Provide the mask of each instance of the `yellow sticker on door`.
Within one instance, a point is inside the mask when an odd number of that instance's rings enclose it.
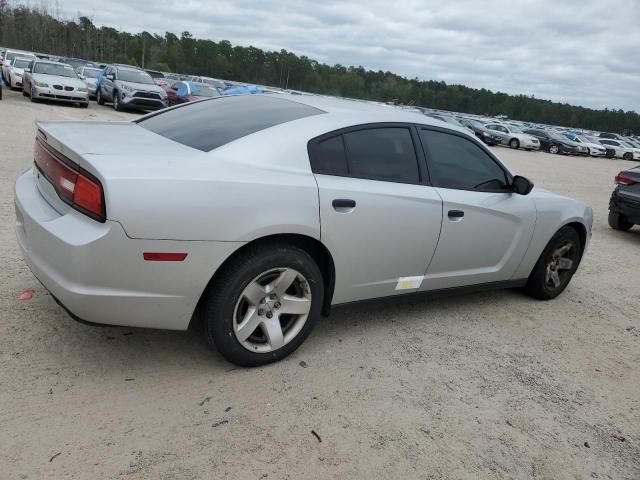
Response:
[[[400,277],[397,284],[395,290],[415,289],[419,288],[423,280],[423,276],[414,276],[410,277]]]

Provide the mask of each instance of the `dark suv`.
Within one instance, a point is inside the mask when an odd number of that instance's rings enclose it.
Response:
[[[615,178],[616,187],[611,196],[609,208],[609,214],[608,221],[611,228],[618,230],[626,231],[630,229],[635,225],[640,224],[640,166],[624,171],[620,172]]]

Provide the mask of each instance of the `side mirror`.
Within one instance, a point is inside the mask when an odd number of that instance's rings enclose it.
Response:
[[[524,177],[520,176],[515,176],[512,181],[511,189],[515,193],[521,195],[528,195],[531,191],[535,185],[531,181]]]

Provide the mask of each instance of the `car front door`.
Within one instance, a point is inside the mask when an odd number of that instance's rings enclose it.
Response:
[[[109,67],[106,72],[102,81],[101,86],[102,92],[106,100],[111,101],[113,100],[113,94],[115,74],[115,70],[113,67]]]
[[[318,186],[320,207],[321,239],[333,256],[335,272],[334,304],[417,291],[422,281],[422,276],[436,249],[442,221],[442,202],[438,194],[427,182],[423,155],[415,126],[402,124],[375,124],[335,132],[312,140],[309,144],[310,159]]]
[[[435,255],[425,274],[421,290],[434,290],[510,280],[525,254],[533,234],[536,221],[536,208],[532,197],[511,193],[511,176],[490,152],[473,139],[461,134],[440,129],[420,127],[419,131],[426,155],[431,183],[443,201],[443,217],[442,230]]]

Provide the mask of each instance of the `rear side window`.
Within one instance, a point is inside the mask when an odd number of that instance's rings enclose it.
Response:
[[[319,173],[325,173],[337,175],[344,175],[348,174],[348,170],[342,134],[341,135],[318,142],[315,148],[315,154],[313,160],[313,170]]]
[[[324,111],[298,102],[262,95],[246,95],[225,97],[187,104],[146,117],[136,122],[143,128],[187,146],[206,152],[248,135],[283,123],[314,115],[325,113]]]
[[[432,185],[443,188],[486,191],[503,190],[507,188],[508,180],[502,167],[481,148],[472,141],[456,135],[436,131],[421,129],[420,135],[425,147],[430,154],[428,162],[431,181]]]
[[[403,183],[420,183],[420,176],[417,158],[410,129],[402,127],[386,127],[384,128],[371,128],[349,132],[319,141],[312,141],[310,145],[310,158],[313,172],[317,173]]]

